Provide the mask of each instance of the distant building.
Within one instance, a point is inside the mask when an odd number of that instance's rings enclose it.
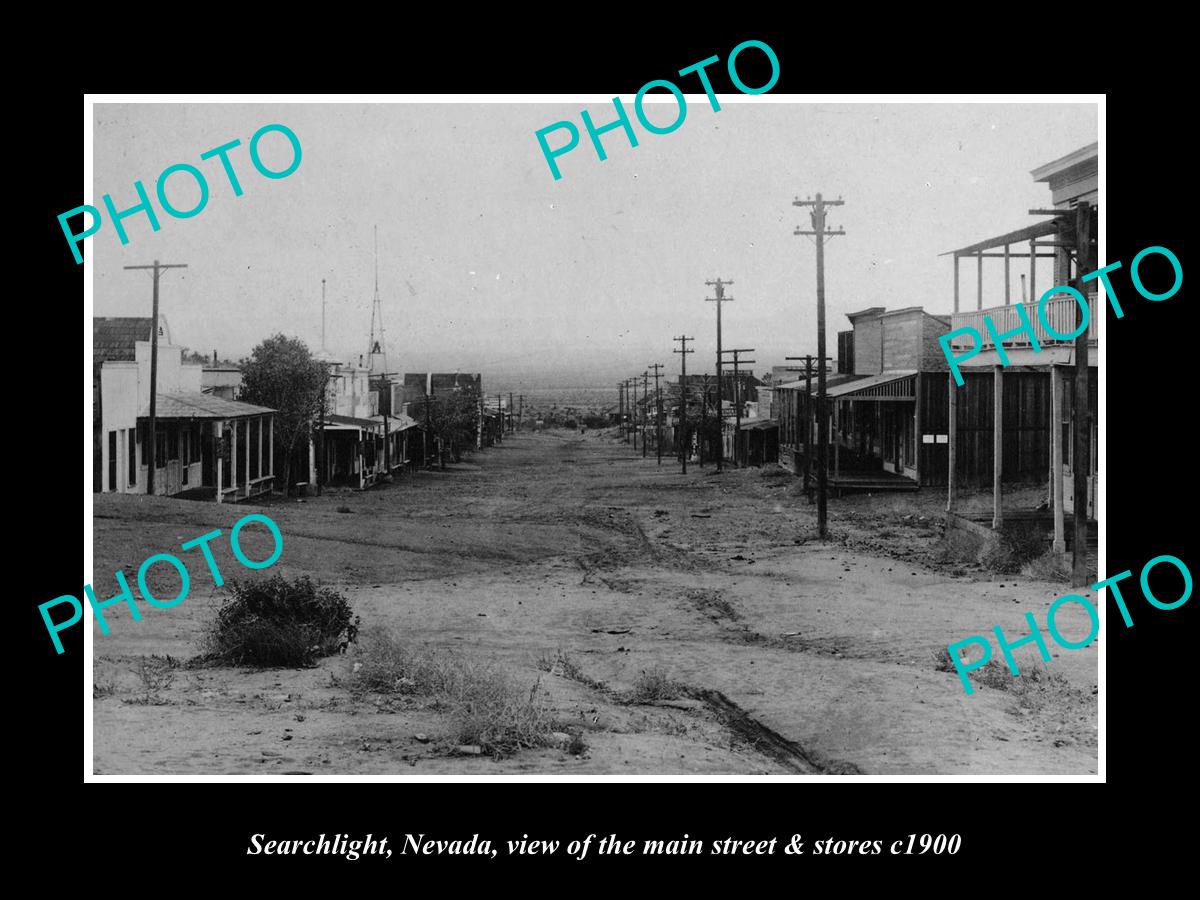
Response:
[[[172,344],[166,322],[160,316],[156,394],[156,434],[149,435],[150,377],[152,322],[150,318],[99,318],[93,318],[94,490],[105,492],[146,493],[148,480],[149,440],[154,440],[155,494],[233,501],[272,491],[274,410],[203,393],[201,366],[182,364],[183,348]]]
[[[202,366],[201,379],[201,389],[203,393],[229,400],[237,400],[240,393],[242,382],[242,372],[239,366],[210,364]]]

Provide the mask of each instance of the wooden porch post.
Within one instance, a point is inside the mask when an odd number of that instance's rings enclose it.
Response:
[[[1039,299],[1036,292],[1035,282],[1036,264],[1036,239],[1030,239],[1029,246],[1030,252],[1029,295],[1028,299],[1032,302],[1036,302]]]
[[[976,254],[977,260],[977,309],[982,310],[983,271],[983,259],[982,250]]]
[[[269,473],[273,478],[274,474],[273,462],[274,464],[274,414],[269,419],[269,435],[268,456],[270,469]]]
[[[1010,245],[1005,244],[1004,249],[1004,289],[1005,305],[1011,304],[1010,291]]]
[[[258,445],[256,449],[258,456],[259,466],[259,478],[263,477],[267,474],[264,470],[262,463],[263,453],[263,447],[265,439],[264,434],[265,429],[264,416],[260,414],[259,418],[258,441]]]
[[[832,430],[834,441],[835,478],[840,475],[840,431],[841,419],[840,412],[841,404],[840,400],[835,399],[833,402],[833,417],[834,425]]]
[[[960,257],[955,252],[954,259],[954,312],[958,313],[960,308],[959,261]]]
[[[220,503],[223,502],[223,455],[217,449],[223,436],[224,424],[224,420],[218,420],[214,426],[215,431],[214,452],[216,456],[216,502]]]
[[[1063,454],[1062,441],[1062,386],[1059,366],[1051,365],[1051,443],[1054,534],[1052,549],[1055,554],[1065,553],[1064,494]]]
[[[231,437],[230,454],[231,462],[230,485],[234,490],[234,498],[236,499],[236,489],[238,485],[238,458],[237,449],[238,427],[238,420],[234,418],[231,422]]]
[[[994,368],[994,415],[993,438],[993,498],[994,504],[993,529],[999,529],[1002,525],[1002,476],[1003,454],[1003,430],[1002,426],[1003,410],[1003,367],[997,364]]]
[[[248,497],[250,493],[250,451],[249,420],[248,418],[243,421],[245,432],[245,456],[244,461],[245,465],[244,474],[244,478],[245,486],[243,496]]]
[[[957,496],[956,474],[957,444],[957,388],[952,375],[947,377],[949,399],[948,404],[948,483],[946,511],[951,514],[955,511]]]

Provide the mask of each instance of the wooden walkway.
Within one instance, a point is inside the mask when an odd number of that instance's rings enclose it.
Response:
[[[837,475],[831,473],[828,477],[828,483],[835,496],[850,492],[881,492],[916,491],[920,487],[915,480],[881,470],[868,472],[843,472]]]

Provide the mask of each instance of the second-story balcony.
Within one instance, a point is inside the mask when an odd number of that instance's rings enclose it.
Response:
[[[992,333],[984,319],[990,319],[997,333],[1002,334],[1021,328],[1022,324],[1017,311],[1017,306],[1023,306],[1038,342],[1042,347],[1074,343],[1074,338],[1057,337],[1046,328],[1038,314],[1038,302],[1005,305],[951,314],[951,330],[969,327],[976,329],[982,337],[982,349],[994,347]],[[1079,303],[1071,296],[1066,295],[1048,300],[1044,308],[1045,321],[1057,335],[1070,334],[1076,330],[1080,311]],[[1097,340],[1096,320],[1098,312],[1103,315],[1103,309],[1097,309],[1096,294],[1092,293],[1088,296],[1090,313],[1087,336],[1090,346],[1095,347]],[[1026,348],[1033,346],[1027,330],[1003,341],[1006,348]],[[952,347],[957,350],[976,346],[970,334],[959,334],[950,339]]]

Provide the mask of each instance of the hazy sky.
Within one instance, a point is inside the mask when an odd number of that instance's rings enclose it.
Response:
[[[687,120],[672,135],[647,134],[632,115],[632,97],[624,97],[640,143],[632,149],[619,129],[602,136],[609,159],[598,161],[578,116],[586,106],[598,125],[613,120],[611,104],[203,105],[96,105],[93,204],[110,192],[119,210],[137,203],[132,181],[141,179],[152,196],[158,173],[177,161],[195,164],[209,178],[209,205],[193,219],[172,219],[159,210],[161,230],[155,233],[141,214],[125,221],[131,243],[122,247],[110,223],[86,243],[95,260],[95,315],[149,315],[150,275],[121,268],[158,260],[190,266],[162,276],[162,305],[177,343],[235,359],[278,330],[320,347],[322,277],[328,280],[328,349],[354,359],[367,349],[373,291],[372,227],[378,225],[380,290],[391,370],[478,370],[490,384],[557,371],[565,383],[606,385],[658,361],[677,372],[674,335],[697,337],[689,370],[712,370],[716,309],[704,281],[718,276],[735,281],[724,314],[725,346],[753,347],[760,371],[790,355],[815,352],[815,256],[811,240],[791,233],[809,217],[790,201],[819,191],[846,201],[829,219],[848,233],[828,243],[826,273],[830,353],[850,311],[874,305],[952,309],[952,261],[938,254],[1033,222],[1026,210],[1049,205],[1048,187],[1032,181],[1030,170],[1098,139],[1095,105],[811,105],[723,101],[717,113],[702,95],[688,98]],[[260,125],[279,122],[296,132],[304,149],[301,167],[286,179],[267,180],[251,167],[247,144]],[[579,147],[558,159],[564,177],[553,181],[533,132],[560,119],[574,120],[582,133]],[[216,159],[200,162],[199,154],[235,138],[243,143],[230,154],[245,193],[236,199]],[[285,139],[275,133],[262,143],[266,163],[280,169],[290,158]],[[1003,302],[1001,264],[985,268],[985,305]],[[197,197],[186,175],[171,178],[169,198],[186,210]],[[974,267],[963,273],[963,294],[974,299]],[[1049,287],[1050,260],[1044,260],[1038,285]],[[650,115],[665,125],[674,102]]]

